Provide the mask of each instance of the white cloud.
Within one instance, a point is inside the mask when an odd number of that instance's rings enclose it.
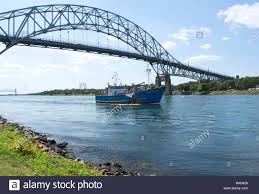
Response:
[[[174,38],[175,39],[181,40],[184,41],[188,41],[190,38],[190,31],[186,29],[182,29],[177,32],[171,34],[170,36]]]
[[[248,28],[259,28],[259,2],[257,2],[253,4],[240,4],[234,5],[230,7],[225,10],[220,10],[217,15],[219,17],[224,19],[224,22],[231,25],[231,27],[238,27],[245,26]]]
[[[112,68],[110,65],[108,65],[104,67],[105,72],[106,71],[117,72],[119,70],[113,66]]]
[[[169,50],[175,48],[176,47],[176,43],[171,41],[165,41],[167,42],[163,42],[162,45],[164,48]]]
[[[0,68],[3,69],[22,69],[25,67],[23,65],[17,64],[13,64],[3,63],[5,64],[0,64]]]
[[[228,37],[222,37],[221,40],[223,41],[227,41],[231,39]]]
[[[67,51],[63,51],[63,52],[70,62],[72,64],[77,65],[94,64],[100,64],[109,65],[114,63],[119,62],[120,58],[118,57],[113,57],[104,55],[88,53],[77,52]]]
[[[208,44],[204,44],[199,47],[202,49],[209,49],[213,46],[212,45],[207,43]]]
[[[7,62],[2,63],[4,64],[0,64],[0,74],[1,78],[8,77],[13,74],[13,75],[16,74],[25,68],[23,65],[17,64],[10,64],[12,63],[8,64]]]
[[[0,74],[0,78],[8,78],[13,77],[11,75],[7,74],[2,74],[4,75]]]
[[[39,65],[39,69],[37,69],[41,72],[48,72],[63,71],[61,70],[65,71],[74,72],[78,72],[79,69],[78,66],[72,64],[70,65],[54,64],[42,64],[44,65]]]
[[[196,38],[197,34],[197,33],[201,32],[203,35],[203,36],[208,34],[211,33],[211,29],[207,27],[194,27],[190,28],[183,28],[174,33],[170,34],[170,38],[171,37],[175,39],[183,41],[188,41],[193,38]]]
[[[194,56],[189,58],[184,61],[186,63],[190,62],[189,63],[191,64],[196,63],[202,63],[212,61],[217,61],[221,59],[221,56],[215,55],[200,55],[198,56]]]

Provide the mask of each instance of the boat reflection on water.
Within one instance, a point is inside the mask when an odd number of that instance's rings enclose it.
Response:
[[[162,150],[167,150],[168,148],[164,142],[176,141],[174,136],[170,136],[172,119],[166,105],[163,100],[160,104],[129,105],[123,104],[100,104],[96,105],[96,112],[98,117],[100,129],[98,129],[102,135],[102,139],[106,139],[107,143],[102,153],[110,160],[116,160],[122,162],[123,166],[130,169],[132,168],[144,174],[154,173],[161,174],[169,170],[171,175],[175,173],[175,169],[168,169],[167,163],[163,164],[157,164],[153,162],[153,156]],[[108,117],[106,115],[112,114],[112,116]],[[109,143],[113,138],[113,143]],[[119,110],[116,113],[115,110]],[[170,122],[171,126],[168,126]],[[126,150],[130,150],[127,153]]]
[[[171,116],[167,110],[164,103],[162,104],[158,103],[160,104],[97,104],[96,107],[96,112],[97,120],[104,122],[114,123],[118,123],[122,122],[127,125],[139,125],[137,124],[143,125],[143,121],[147,121],[145,120],[149,118],[153,126],[155,121],[157,121],[157,124],[159,128],[164,125],[165,123],[168,127],[171,120],[170,118]],[[146,125],[148,124],[147,122]]]

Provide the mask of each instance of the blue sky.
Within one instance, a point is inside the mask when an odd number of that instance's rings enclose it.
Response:
[[[202,0],[190,1],[192,0],[183,0],[179,1],[169,0],[152,1],[150,0],[133,0],[129,1],[113,0],[89,0],[85,1],[77,0],[56,0],[52,1],[46,0],[42,1],[36,0],[10,0],[1,5],[0,12],[36,5],[58,3],[68,3],[93,6],[114,12],[129,19],[142,27],[163,44],[166,49],[176,58],[181,61],[188,62],[194,66],[230,75],[251,76],[259,76],[259,57],[258,53],[259,47],[259,2],[249,0],[245,1],[221,0],[216,1]],[[9,88],[16,88],[23,93],[54,89],[78,88],[80,82],[86,82],[88,88],[104,88],[108,82],[111,82],[111,78],[114,72],[118,72],[123,83],[139,83],[148,80],[145,71],[147,64],[143,62],[125,59],[90,54],[56,50],[24,47],[15,47],[0,56],[0,89]],[[189,80],[184,78],[173,77],[173,84],[178,84]],[[204,31],[204,36],[202,39],[196,38],[196,31]],[[154,80],[154,72],[151,79]]]

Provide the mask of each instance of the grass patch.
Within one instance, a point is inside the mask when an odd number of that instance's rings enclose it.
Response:
[[[66,158],[60,156],[52,153],[48,153],[43,151],[36,147],[32,140],[27,138],[22,134],[14,131],[15,126],[9,125],[0,125],[0,176],[97,176],[102,175],[91,167]]]

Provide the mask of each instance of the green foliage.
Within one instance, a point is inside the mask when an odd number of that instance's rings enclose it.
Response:
[[[0,126],[0,176],[31,176],[35,175],[38,176],[96,176],[101,174],[88,165],[78,163],[78,162],[59,156],[53,153],[48,153],[43,151],[35,146],[33,142],[22,134],[14,131],[15,127],[10,125],[6,126]],[[18,141],[21,144],[17,144]]]
[[[185,84],[181,84],[177,86],[174,87],[175,90],[189,92],[205,92],[231,90],[229,89],[240,90],[247,90],[250,88],[255,88],[258,84],[259,86],[259,77],[246,77],[246,78],[230,80],[219,81],[205,82],[190,82]]]
[[[24,156],[28,155],[29,156],[34,156],[36,153],[37,152],[36,147],[32,142],[25,138],[20,138],[16,140],[17,143],[13,146],[16,151],[17,152]]]
[[[40,93],[32,94],[33,95],[45,95],[56,96],[58,95],[67,96],[86,95],[97,95],[102,90],[96,89],[82,89],[84,90],[78,89],[66,89],[64,90],[59,90],[45,91]]]

